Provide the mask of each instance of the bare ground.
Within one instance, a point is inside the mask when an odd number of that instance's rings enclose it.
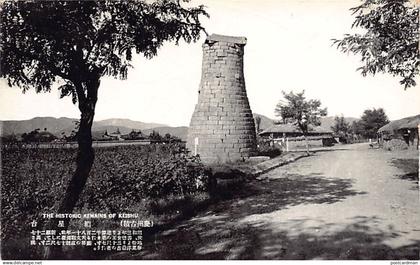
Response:
[[[186,219],[151,236],[146,235],[144,249],[140,254],[127,257],[126,253],[112,258],[153,259],[416,259],[420,259],[420,211],[419,192],[416,180],[404,178],[407,174],[415,174],[418,151],[389,152],[379,149],[371,149],[365,144],[342,146],[340,149],[320,152],[264,174],[266,180],[250,182],[216,204],[210,206],[191,218]]]

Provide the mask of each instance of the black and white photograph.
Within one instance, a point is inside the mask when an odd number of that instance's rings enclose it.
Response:
[[[420,258],[420,186],[419,182],[420,82],[420,1],[409,0],[0,0],[0,117],[1,259],[4,265],[27,261],[43,263],[100,260],[108,263],[141,260],[181,261],[272,260],[294,263],[332,261],[358,263],[361,259],[381,264],[418,265]]]

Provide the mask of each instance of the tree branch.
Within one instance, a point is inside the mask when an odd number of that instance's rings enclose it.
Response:
[[[22,51],[23,50],[16,49],[15,52],[19,54],[23,57],[25,57],[29,59],[30,60],[38,61],[42,64],[41,65],[47,66],[47,68],[51,73],[64,79],[70,80],[70,76],[68,74],[64,73],[61,71],[54,65],[49,62],[38,57],[36,57],[32,54],[31,53]]]

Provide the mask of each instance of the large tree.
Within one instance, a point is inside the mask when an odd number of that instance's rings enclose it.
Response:
[[[418,46],[419,48],[419,10],[414,4],[414,0],[363,0],[362,4],[351,9],[355,16],[355,20],[351,27],[360,28],[362,33],[346,34],[343,39],[334,40],[334,42],[341,51],[345,52],[349,52],[360,55],[363,65],[357,70],[361,70],[362,75],[372,74],[373,75],[379,72],[388,73],[402,78],[400,83],[406,88],[416,85],[415,78],[419,73],[420,60]]]
[[[377,108],[379,109],[372,108],[374,109],[369,109],[365,110],[363,114],[359,123],[362,128],[362,135],[366,138],[376,138],[378,130],[383,126],[390,122],[385,112],[382,108]]]
[[[94,160],[91,131],[101,78],[107,76],[125,79],[134,53],[142,54],[148,58],[154,56],[165,41],[178,41],[182,39],[187,42],[197,41],[204,30],[199,19],[201,15],[208,16],[203,6],[193,7],[185,7],[185,1],[176,0],[140,1],[133,0],[115,1],[110,0],[86,1],[54,1],[29,0],[25,1],[7,1],[2,3],[0,12],[1,26],[0,48],[1,58],[1,77],[6,78],[9,86],[20,87],[24,92],[31,88],[38,92],[49,92],[56,87],[61,93],[61,97],[69,96],[78,107],[81,114],[77,135],[78,147],[76,170],[70,181],[57,209],[58,213],[71,213],[85,185]]]
[[[363,122],[360,120],[355,120],[357,121],[353,121],[351,125],[351,130],[353,133],[357,138],[358,140],[362,135],[364,138],[364,129]]]
[[[287,93],[283,91],[282,92],[284,100],[280,100],[275,109],[275,115],[282,118],[285,123],[293,123],[302,133],[305,139],[307,153],[309,154],[309,147],[307,139],[307,135],[309,131],[313,129],[312,126],[319,126],[321,123],[321,117],[327,115],[327,108],[321,108],[321,104],[320,100],[310,99],[308,101],[304,95],[304,91],[295,94],[293,91]]]
[[[334,124],[331,128],[335,134],[336,135],[340,138],[343,139],[347,139],[347,138],[351,131],[351,127],[349,123],[345,120],[344,116],[336,116],[334,119]]]

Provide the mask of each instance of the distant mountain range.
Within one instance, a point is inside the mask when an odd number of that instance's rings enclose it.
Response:
[[[185,141],[187,140],[188,131],[188,127],[187,126],[173,127],[166,126],[164,127],[157,127],[149,129],[144,130],[142,131],[145,135],[149,135],[153,130],[158,132],[159,134],[163,136],[167,133],[169,133],[169,134],[177,137]]]
[[[46,130],[58,136],[64,133],[68,135],[75,129],[78,119],[75,119],[63,117],[59,118],[49,117],[37,117],[29,120],[9,121],[0,121],[0,135],[20,134],[29,132],[38,128],[41,130],[47,129]],[[147,123],[125,119],[105,119],[107,120],[95,121],[92,130],[95,131],[102,131],[106,130],[109,132],[115,132],[118,128],[122,134],[128,133],[134,129],[137,130],[145,130],[157,127],[167,127],[167,125],[155,123]]]
[[[274,120],[269,118],[265,116],[260,114],[254,113],[254,120],[256,117],[260,117],[261,118],[260,127],[259,129],[262,130],[264,130],[274,125]],[[254,125],[257,126],[257,124]]]
[[[134,121],[129,119],[105,119],[107,120],[103,120],[95,122],[94,121],[94,126],[99,127],[103,126],[107,126],[124,127],[137,130],[141,130],[159,127],[164,127],[168,125],[156,123],[147,123],[138,121]]]
[[[44,130],[45,129],[50,132],[59,137],[62,133],[68,135],[75,129],[75,125],[78,120],[64,117],[59,118],[49,117],[37,117],[32,119],[15,121],[16,120],[4,121],[0,121],[0,135],[6,135],[27,133],[36,129]],[[148,135],[154,130],[163,135],[167,133],[185,140],[187,139],[188,127],[184,126],[177,127],[173,127],[157,123],[148,123],[126,119],[105,119],[107,120],[95,121],[92,130],[95,131],[108,131],[108,133],[114,132],[118,129],[122,134],[126,134],[133,130],[141,130],[144,134]],[[263,115],[254,113],[254,117],[258,116],[261,118],[260,129],[264,130],[273,125],[275,120],[269,118]],[[322,122],[321,127],[328,129],[334,124],[334,116],[322,118]],[[357,118],[345,117],[345,120],[351,124],[353,121],[358,120]]]

